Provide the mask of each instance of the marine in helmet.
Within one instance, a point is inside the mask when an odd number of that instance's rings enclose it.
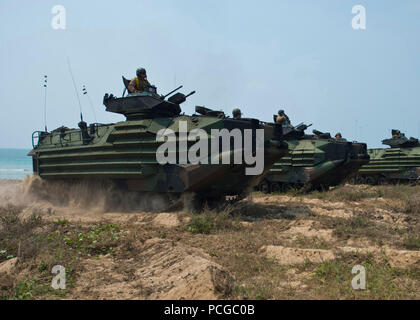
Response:
[[[242,114],[240,109],[239,108],[235,108],[234,110],[233,108],[232,114],[234,119],[241,119]]]
[[[275,122],[276,124],[285,125],[290,125],[290,121],[288,116],[285,114],[284,110],[279,110],[278,113],[279,114],[275,116]]]
[[[401,137],[401,132],[398,130],[393,129],[392,132],[392,138],[395,139],[400,139]]]
[[[335,134],[335,138],[338,139],[342,139],[342,134],[339,132]]]
[[[128,86],[128,89],[130,93],[138,93],[146,91],[151,86],[147,79],[146,69],[142,68],[138,68],[136,72],[137,77],[133,78],[130,82]]]

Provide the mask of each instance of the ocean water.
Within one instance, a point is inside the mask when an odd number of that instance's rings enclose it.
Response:
[[[32,158],[26,155],[30,152],[30,149],[10,149],[0,148],[0,179],[14,180],[19,179],[23,179],[27,175],[32,175]]]

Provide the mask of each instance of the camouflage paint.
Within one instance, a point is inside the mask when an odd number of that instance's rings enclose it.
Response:
[[[420,178],[420,145],[413,147],[405,147],[385,148],[369,149],[370,161],[360,169],[356,178],[356,183],[380,184],[389,183],[398,183],[419,182]]]
[[[326,188],[337,185],[357,172],[360,167],[368,162],[367,148],[365,143],[348,142],[343,139],[335,139],[331,138],[325,139],[310,135],[305,135],[301,138],[287,141],[289,148],[289,153],[277,162],[266,176],[260,186],[264,192],[269,192],[284,191],[291,187],[298,188],[304,187],[309,189],[316,188]]]
[[[34,172],[44,179],[110,179],[117,182],[121,186],[130,190],[149,192],[178,193],[191,191],[204,194],[208,196],[237,195],[258,184],[264,175],[271,168],[275,161],[287,153],[287,145],[279,141],[273,141],[274,133],[274,125],[264,124],[254,119],[235,120],[226,118],[199,115],[189,116],[182,115],[172,117],[122,121],[115,124],[101,124],[95,125],[95,132],[89,135],[94,138],[88,143],[84,145],[81,129],[72,129],[56,130],[49,133],[41,133],[41,137],[29,155],[33,156]],[[161,165],[157,163],[155,154],[158,147],[162,142],[156,142],[156,134],[160,129],[168,128],[178,132],[179,121],[187,121],[189,130],[196,128],[204,129],[209,134],[211,129],[265,129],[265,135],[264,174],[260,176],[245,176],[245,170],[246,164],[240,165],[233,164],[233,156],[229,165],[195,165],[191,164],[183,165]]]

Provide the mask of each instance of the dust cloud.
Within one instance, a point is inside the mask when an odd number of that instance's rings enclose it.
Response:
[[[107,180],[98,180],[92,181],[88,180],[74,181],[49,181],[43,180],[38,176],[31,176],[27,175],[24,180],[0,180],[0,201],[3,206],[9,204],[17,206],[36,206],[65,207],[74,209],[87,210],[97,213],[106,212],[123,212],[121,213],[143,211],[160,212],[166,210],[172,203],[167,195],[155,193],[133,192],[121,189],[114,182]]]

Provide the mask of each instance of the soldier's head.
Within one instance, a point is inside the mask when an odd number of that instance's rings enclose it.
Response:
[[[335,138],[338,139],[342,139],[342,136],[340,132],[338,132],[337,134],[336,132]]]
[[[401,138],[401,132],[398,130],[393,129],[392,132],[392,138]]]
[[[138,78],[145,79],[147,77],[146,70],[143,68],[138,68],[136,72],[136,74]]]
[[[239,108],[235,108],[232,112],[233,118],[236,119],[240,119],[242,114],[240,109]]]
[[[278,111],[278,115],[284,115],[284,109],[283,111],[282,109]]]

